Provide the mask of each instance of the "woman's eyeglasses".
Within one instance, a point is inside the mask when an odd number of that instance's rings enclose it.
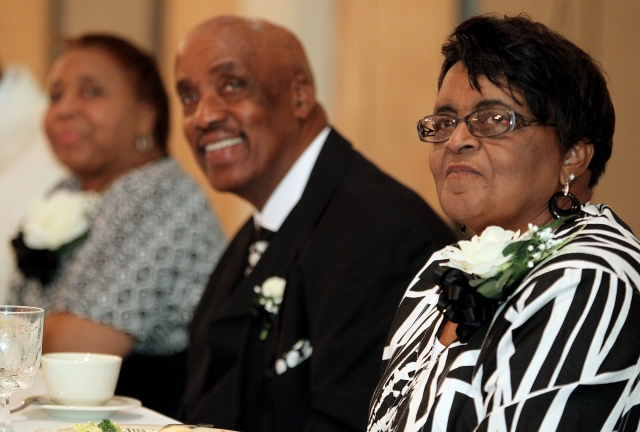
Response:
[[[425,117],[419,120],[417,124],[418,135],[421,141],[436,143],[448,140],[453,133],[455,129],[461,122],[465,122],[470,132],[473,136],[481,138],[486,137],[493,137],[505,133],[513,131],[515,129],[525,127],[532,125],[543,125],[540,121],[527,119],[521,115],[507,108],[498,107],[494,108],[483,109],[473,112],[464,117],[455,118],[455,116],[444,114],[436,114]],[[549,124],[549,126],[557,126],[554,124]]]

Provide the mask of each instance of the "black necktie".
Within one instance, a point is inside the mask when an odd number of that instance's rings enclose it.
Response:
[[[255,267],[260,259],[262,255],[266,250],[268,246],[270,239],[274,233],[274,232],[264,228],[258,227],[255,231],[254,236],[254,240],[251,244],[249,248],[247,267],[245,268],[244,275],[248,276]]]

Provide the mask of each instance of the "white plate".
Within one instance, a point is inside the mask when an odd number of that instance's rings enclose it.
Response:
[[[138,429],[142,430],[144,428],[144,432],[156,432],[160,430],[163,426],[159,425],[133,424],[121,424],[117,423],[122,429],[124,431],[128,428],[134,429]],[[34,432],[73,432],[73,428],[71,424],[67,426],[53,426],[39,429]]]
[[[165,425],[128,424],[118,424],[124,432],[127,428],[134,430],[142,430],[145,432],[157,432]],[[201,427],[195,428],[180,428],[179,426],[175,426],[175,428],[171,428],[172,432],[179,432],[183,431],[194,432],[234,432],[229,430],[217,429]],[[58,426],[54,427],[51,427],[40,429],[34,432],[73,432],[72,426]]]
[[[99,406],[75,406],[51,404],[44,404],[39,406],[51,416],[56,418],[68,420],[91,420],[109,418],[118,411],[136,408],[141,406],[141,402],[137,399],[121,396],[115,396],[110,400]]]

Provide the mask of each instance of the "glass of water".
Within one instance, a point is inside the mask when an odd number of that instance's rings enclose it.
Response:
[[[44,310],[39,308],[18,306],[0,306],[0,432],[13,432],[8,404],[10,394],[17,390],[25,389],[32,386],[34,376],[40,364],[42,352],[42,342]]]

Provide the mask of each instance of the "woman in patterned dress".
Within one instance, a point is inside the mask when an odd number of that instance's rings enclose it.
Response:
[[[590,56],[561,36],[523,16],[500,18],[480,15],[460,24],[443,47],[444,56],[434,114],[418,121],[420,139],[431,143],[430,164],[442,207],[449,216],[482,236],[435,253],[411,284],[400,305],[383,355],[385,370],[372,400],[368,431],[637,431],[640,412],[640,245],[630,230],[608,206],[590,204],[592,193],[611,154],[615,115],[603,73]]]
[[[216,262],[225,246],[224,236],[203,192],[166,152],[169,127],[168,98],[153,59],[126,41],[109,35],[89,34],[67,42],[64,51],[52,65],[46,81],[51,103],[45,118],[45,128],[52,148],[58,159],[74,174],[53,191],[50,197],[66,196],[77,197],[92,193],[97,204],[87,233],[53,252],[33,246],[34,236],[29,230],[37,215],[26,221],[14,243],[18,255],[20,272],[13,285],[11,299],[12,303],[44,307],[46,311],[43,352],[80,351],[117,354],[124,357],[117,394],[139,397],[145,405],[170,415],[174,413],[181,392],[189,322]],[[69,204],[51,210],[50,220],[69,218]],[[62,195],[59,191],[72,191],[71,195]]]

